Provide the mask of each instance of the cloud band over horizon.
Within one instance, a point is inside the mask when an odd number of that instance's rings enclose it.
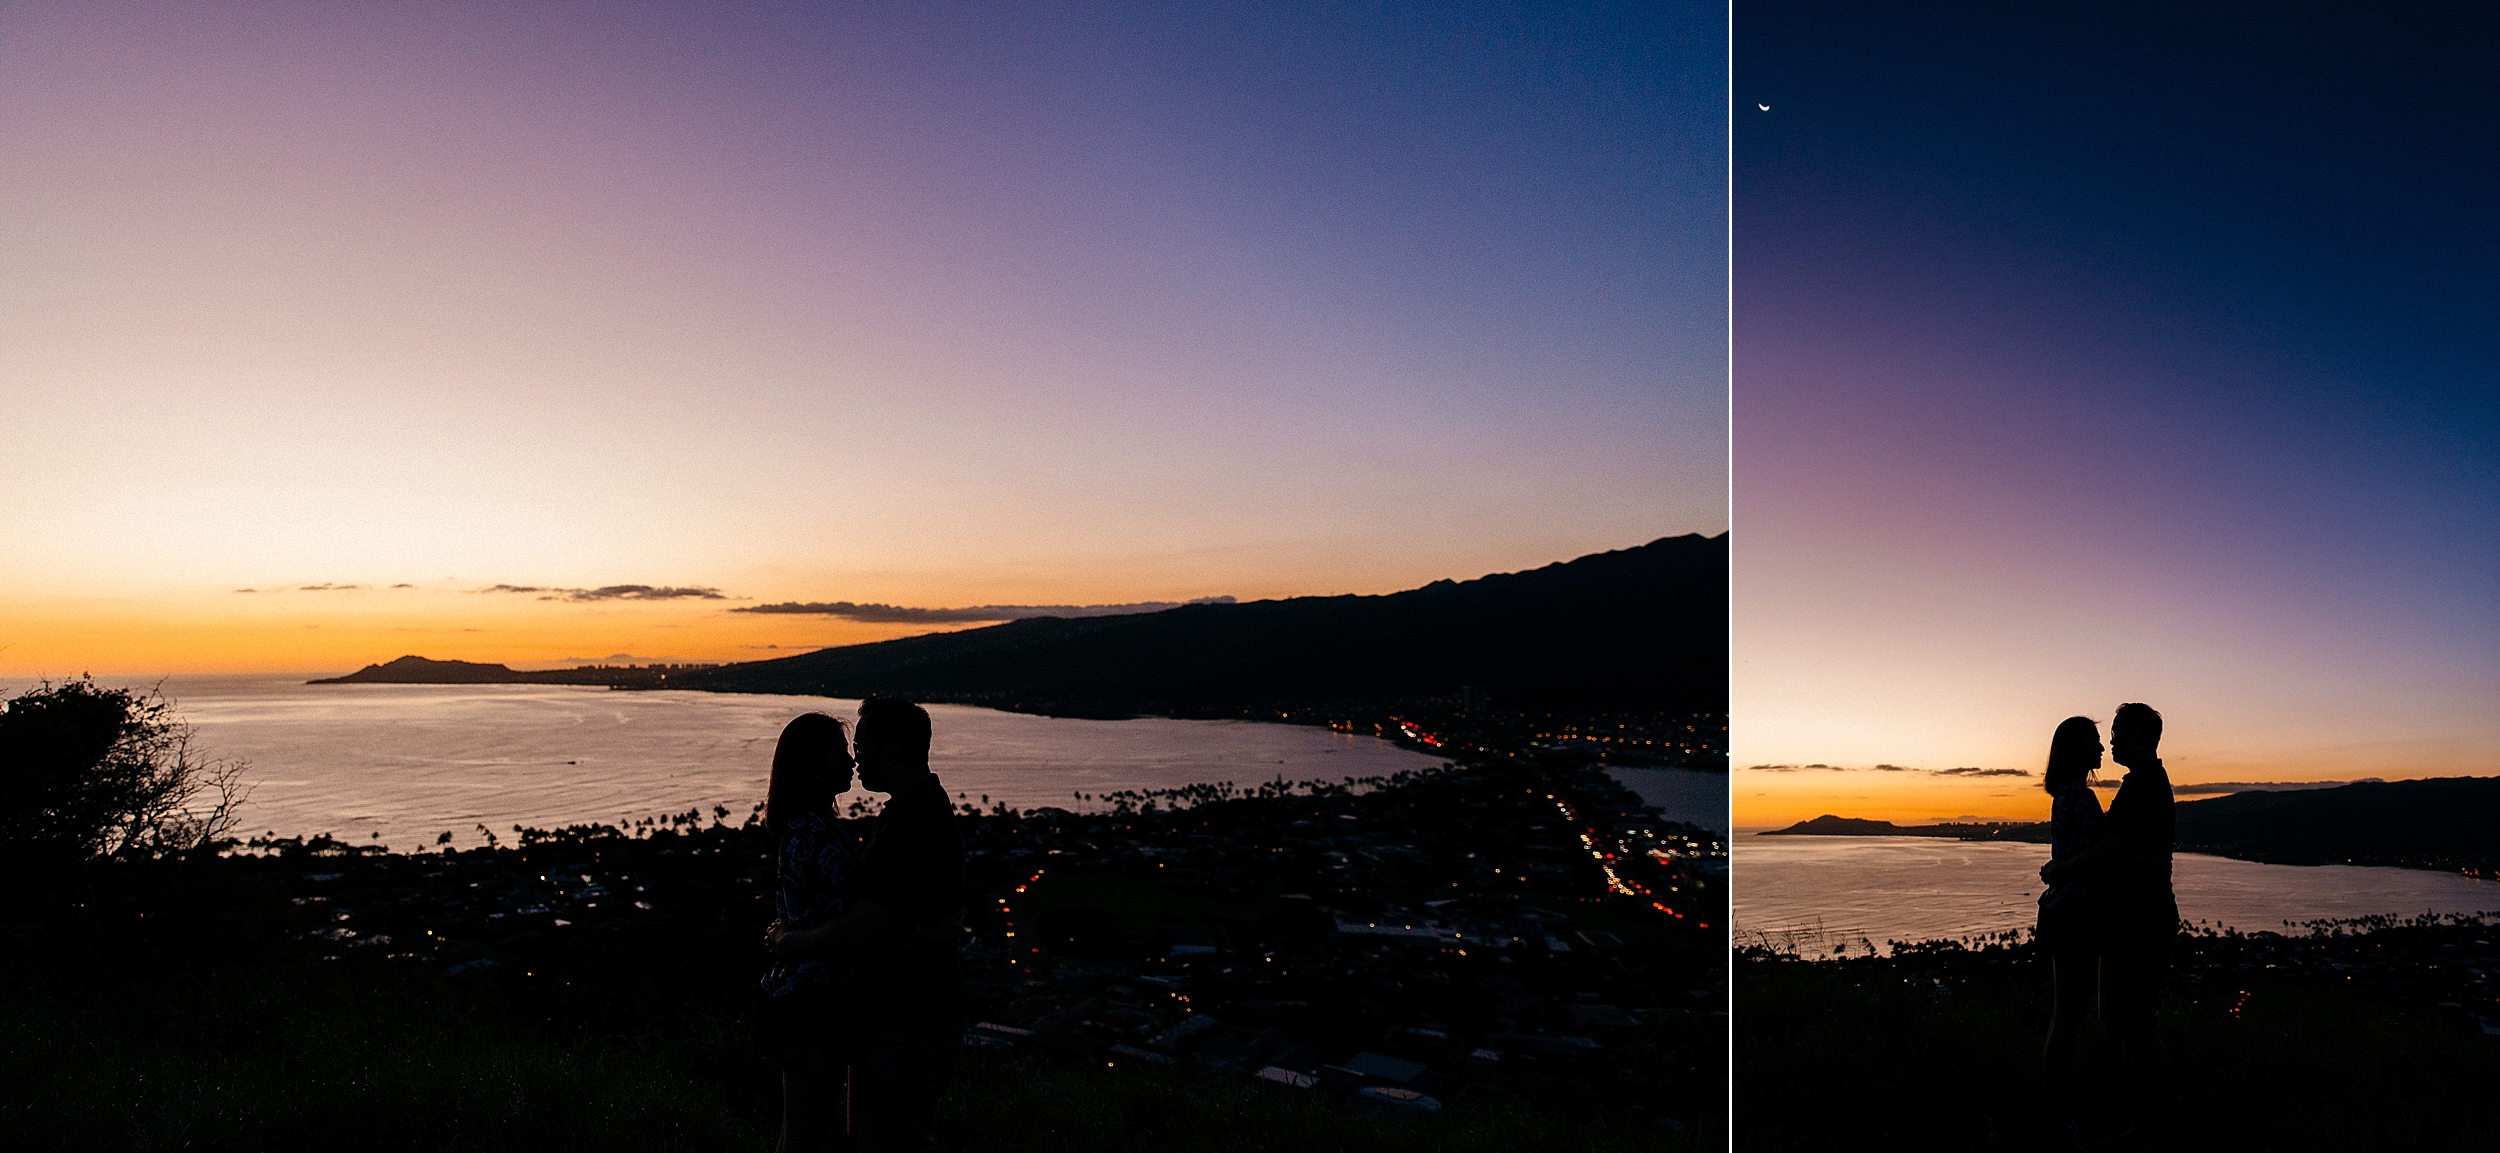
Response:
[[[865,623],[910,624],[974,623],[1047,617],[1070,618],[1127,615],[1158,612],[1189,605],[1235,604],[1237,599],[1228,595],[1177,602],[1141,602],[1129,604],[1063,605],[991,605],[956,608],[927,608],[846,602],[792,602],[732,608],[731,613],[832,616]]]
[[[1806,771],[1907,773],[1951,777],[1994,777],[1998,776],[2029,777],[2035,775],[2027,770],[2006,768],[1962,767],[1931,770],[1914,768],[1890,764],[1879,764],[1857,768],[1818,763],[1805,764],[1758,764],[1745,767],[1746,771],[1783,773]]]
[[[604,586],[599,588],[564,588],[498,584],[474,591],[486,593],[540,594],[538,599],[583,602],[619,600],[649,601],[660,600],[717,600],[732,599],[716,588],[690,586],[676,587],[632,584]]]

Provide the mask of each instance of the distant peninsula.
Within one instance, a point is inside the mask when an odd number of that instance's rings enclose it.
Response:
[[[2248,791],[2176,805],[2176,849],[2268,863],[2307,865],[2339,864],[2425,868],[2500,880],[2500,777],[2458,777],[2400,781],[2377,781],[2292,792]],[[1902,836],[2036,843],[2048,841],[2047,823],[1949,823],[1901,826],[1888,822],[1826,815],[1759,835]]]
[[[1943,823],[1928,825],[1897,825],[1889,821],[1842,817],[1826,814],[1782,829],[1766,831],[1758,835],[1793,836],[1900,836],[1971,840],[1987,840],[2045,844],[2050,838],[2046,822],[2001,822]]]
[[[568,669],[519,671],[502,664],[430,659],[416,655],[405,655],[387,663],[371,664],[346,676],[312,680],[307,684],[546,684],[607,686],[621,688],[669,688],[669,678],[718,666],[698,664],[591,665]]]

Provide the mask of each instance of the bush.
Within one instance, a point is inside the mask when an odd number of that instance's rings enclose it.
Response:
[[[0,863],[39,873],[54,873],[97,858],[153,858],[214,845],[231,829],[246,790],[239,784],[243,763],[194,759],[189,748],[190,732],[159,694],[101,687],[84,677],[57,684],[45,682],[0,705]]]

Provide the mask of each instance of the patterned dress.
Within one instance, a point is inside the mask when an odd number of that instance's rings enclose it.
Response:
[[[2039,898],[2038,938],[2053,948],[2084,943],[2094,928],[2092,886],[2088,880],[2074,879],[2049,885]],[[2052,798],[2051,860],[2066,861],[2084,852],[2100,833],[2104,817],[2097,798],[2088,785],[2077,783]]]
[[[775,911],[779,924],[788,929],[814,928],[841,917],[852,909],[858,862],[846,835],[822,814],[803,813],[789,819],[778,857]],[[851,966],[812,958],[794,963],[776,961],[758,982],[760,991],[777,998],[806,989],[822,990],[846,976]]]

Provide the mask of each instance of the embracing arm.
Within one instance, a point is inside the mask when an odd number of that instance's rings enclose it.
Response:
[[[2063,860],[2052,860],[2042,866],[2039,875],[2044,883],[2055,884],[2085,878],[2104,870],[2127,855],[2127,845],[2116,829],[2105,832],[2082,852]]]
[[[2064,860],[2053,860],[2043,865],[2039,874],[2044,883],[2054,884],[2089,878],[2106,872],[2132,857],[2140,856],[2142,847],[2128,833],[2128,825],[2104,820],[2098,835],[2082,852]]]
[[[891,911],[872,902],[861,901],[853,913],[814,929],[786,930],[776,933],[770,944],[777,959],[798,960],[821,958],[850,952],[889,936],[907,936],[921,944],[944,944],[955,940],[962,930],[961,915],[925,929],[912,929]]]
[[[800,960],[820,958],[854,950],[887,935],[901,923],[891,910],[864,900],[849,914],[817,928],[781,931],[771,940],[774,957],[784,960]]]

